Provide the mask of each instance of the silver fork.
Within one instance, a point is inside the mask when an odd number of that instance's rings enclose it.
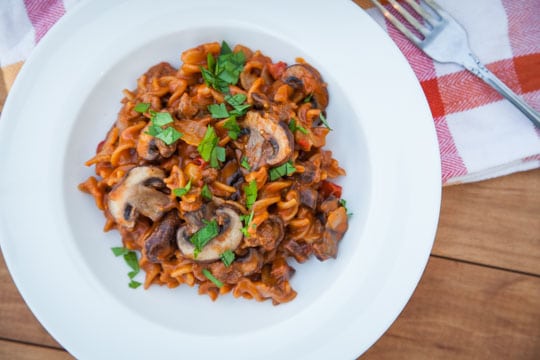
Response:
[[[478,58],[469,47],[466,31],[452,16],[432,0],[419,0],[425,5],[422,6],[414,0],[404,0],[424,21],[424,25],[419,21],[406,9],[395,0],[388,0],[394,8],[422,37],[418,36],[411,31],[397,18],[392,14],[377,0],[371,0],[389,21],[412,42],[434,60],[443,63],[457,63],[481,79],[497,91],[519,109],[536,126],[540,128],[540,113],[527,104],[514,92],[482,64]]]

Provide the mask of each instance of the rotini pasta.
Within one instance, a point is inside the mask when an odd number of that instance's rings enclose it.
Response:
[[[124,247],[139,252],[139,265],[146,273],[144,288],[157,284],[173,288],[181,285],[198,286],[198,294],[206,294],[213,300],[224,294],[260,301],[271,300],[274,305],[291,301],[296,295],[289,282],[295,271],[286,260],[292,257],[302,263],[312,255],[322,261],[336,257],[338,244],[349,226],[340,186],[330,180],[346,174],[330,151],[323,149],[330,128],[324,114],[329,101],[326,85],[317,70],[301,59],[290,66],[239,44],[232,50],[226,42],[201,44],[181,54],[182,65],[177,69],[167,63],[158,63],[138,78],[136,90],[123,90],[124,98],[117,119],[86,165],[95,167],[95,174],[79,185],[80,190],[93,196],[97,207],[104,212],[106,219],[105,230],[116,229],[121,235]]]

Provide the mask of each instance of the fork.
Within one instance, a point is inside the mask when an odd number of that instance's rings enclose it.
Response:
[[[464,28],[447,12],[432,0],[420,0],[420,4],[414,0],[403,0],[422,18],[424,24],[417,20],[411,11],[406,9],[395,0],[388,0],[393,7],[421,36],[417,35],[407,28],[404,23],[391,13],[377,0],[371,0],[374,5],[381,11],[386,18],[414,44],[435,61],[443,63],[454,63],[460,65],[481,79],[497,91],[521,111],[536,126],[540,129],[540,113],[527,104],[514,92],[482,64],[478,58],[469,47],[467,34]]]

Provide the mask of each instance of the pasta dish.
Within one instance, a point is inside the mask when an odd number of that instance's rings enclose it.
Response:
[[[212,300],[224,294],[260,301],[271,300],[275,305],[292,301],[297,293],[289,283],[296,270],[290,265],[292,258],[301,264],[313,256],[322,261],[336,257],[339,243],[348,227],[348,215],[341,187],[332,180],[346,174],[330,151],[324,148],[327,134],[332,130],[325,111],[329,101],[327,86],[317,70],[300,58],[293,64],[272,61],[270,57],[241,45],[232,48],[224,41],[203,44],[183,52],[179,69],[165,62],[153,66],[138,78],[135,90],[126,90],[117,119],[86,165],[95,167],[95,174],[79,185],[80,190],[93,196],[96,205],[106,216],[104,231],[115,229],[121,234],[123,247],[113,249],[116,255],[123,255],[130,268],[131,288],[141,285],[133,279],[140,268],[145,272],[144,288],[157,284],[173,288],[183,284],[198,288],[199,294],[208,294]]]

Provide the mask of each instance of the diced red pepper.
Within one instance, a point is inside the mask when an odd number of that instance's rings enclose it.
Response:
[[[339,199],[340,197],[341,199],[342,192],[342,188],[341,186],[331,182],[324,180],[321,185],[320,190],[320,194],[325,198],[327,198],[332,195]]]
[[[286,63],[282,61],[276,62],[278,63],[268,65],[268,69],[272,77],[276,80],[280,78],[287,67]]]
[[[203,169],[207,166],[208,163],[201,157],[198,157],[193,160],[193,161],[196,165]]]

